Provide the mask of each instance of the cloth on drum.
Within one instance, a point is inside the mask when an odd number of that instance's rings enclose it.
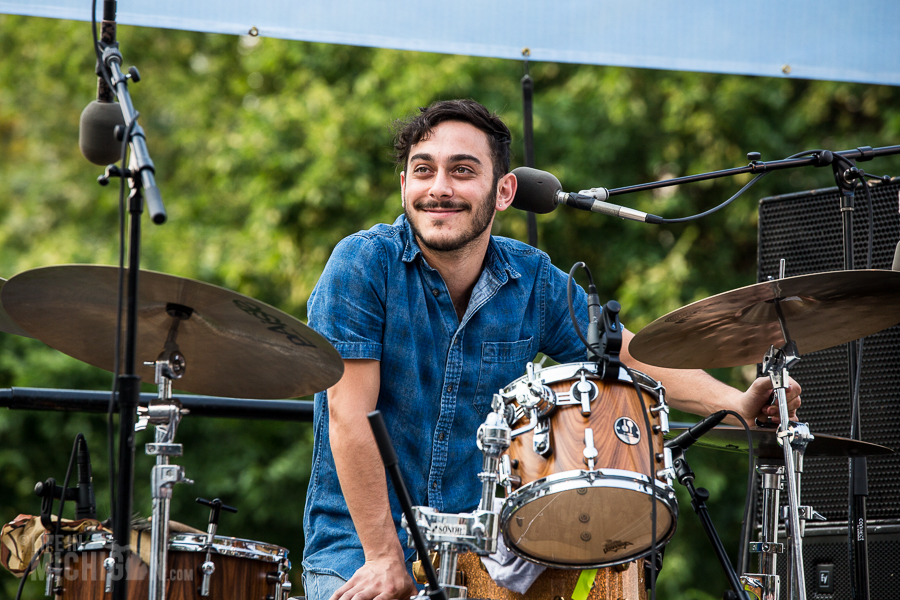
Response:
[[[46,540],[47,533],[38,516],[20,514],[12,521],[4,525],[0,531],[0,564],[17,577],[22,577],[30,561]],[[68,534],[63,541],[64,546],[73,540],[72,535],[103,530],[102,524],[97,519],[83,519],[74,521],[64,518],[60,529],[62,533]],[[55,514],[51,520],[57,520]]]
[[[508,548],[502,535],[498,539],[498,549],[496,553],[481,557],[483,564],[496,584],[517,593],[524,594],[541,573],[545,570],[545,566],[527,561],[513,554]],[[505,499],[495,498],[494,503],[494,512],[500,514]]]

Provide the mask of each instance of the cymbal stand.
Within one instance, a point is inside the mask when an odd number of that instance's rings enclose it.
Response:
[[[806,595],[801,542],[802,534],[799,518],[800,508],[797,470],[795,466],[794,453],[802,455],[812,437],[806,424],[790,423],[786,394],[789,377],[788,370],[801,359],[796,344],[791,338],[779,300],[775,299],[774,306],[785,343],[779,350],[772,346],[765,356],[763,364],[763,373],[768,375],[771,381],[779,410],[780,422],[777,436],[784,452],[784,471],[786,475],[789,506],[786,522],[790,536],[790,559],[791,597],[801,600],[806,600]],[[777,519],[774,537],[771,530],[763,532],[763,543],[777,543]],[[777,496],[774,506],[768,508],[775,511],[777,516]],[[774,567],[775,557],[771,554],[771,567]],[[781,277],[784,272],[784,262],[781,264]],[[770,561],[761,559],[761,566]],[[774,570],[763,575],[775,575]],[[772,579],[766,578],[770,585]]]
[[[175,342],[178,324],[181,319],[189,318],[190,313],[180,307],[172,308],[171,304],[166,310],[174,318],[165,348],[156,361],[145,364],[155,365],[155,376],[158,387],[158,398],[150,403],[148,408],[138,410],[139,420],[135,429],[143,429],[149,423],[155,425],[155,442],[146,444],[146,454],[157,457],[151,476],[151,493],[153,497],[149,594],[149,600],[164,600],[166,592],[170,502],[174,483],[194,483],[185,477],[183,467],[170,464],[170,457],[182,455],[182,444],[174,442],[176,431],[183,414],[187,412],[176,399],[172,398],[172,380],[182,377],[185,371],[186,363]]]

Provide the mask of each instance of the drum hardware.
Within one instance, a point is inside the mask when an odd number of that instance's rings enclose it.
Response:
[[[456,583],[458,555],[464,552],[474,552],[480,555],[488,555],[497,551],[499,530],[499,515],[494,510],[497,485],[511,486],[508,456],[504,454],[510,444],[511,432],[505,418],[506,406],[500,394],[495,394],[492,401],[492,410],[477,431],[476,444],[483,454],[483,467],[478,476],[482,483],[482,492],[478,509],[474,513],[454,514],[439,513],[428,507],[411,507],[415,523],[420,531],[429,550],[437,551],[439,557],[438,582],[450,598],[467,598],[467,588]],[[405,516],[402,525],[410,531],[410,540],[414,539],[408,522]]]
[[[529,414],[530,423],[511,422],[510,449],[500,462],[500,480],[507,497],[500,511],[500,528],[511,552],[528,561],[559,569],[598,568],[628,563],[651,552],[650,507],[632,500],[652,494],[664,507],[658,516],[659,541],[666,542],[674,533],[677,505],[672,484],[673,472],[670,454],[663,449],[662,434],[668,430],[668,410],[662,385],[635,370],[634,377],[644,394],[656,400],[646,409],[652,429],[644,432],[645,422],[631,375],[621,368],[616,381],[601,380],[603,367],[594,362],[555,365],[541,370],[526,369],[526,375],[499,391],[504,403],[516,405],[516,415]],[[536,419],[533,412],[523,413],[519,401],[529,401],[531,388],[548,388],[555,398],[555,412],[545,419]],[[646,443],[627,444],[624,452],[615,433],[615,423],[623,417],[634,425],[627,428],[635,441],[650,437],[659,454],[651,461]],[[543,420],[549,427],[552,452],[543,453],[544,444],[538,435],[539,445],[528,439],[529,432],[543,433]],[[584,411],[579,387],[584,381],[591,386],[590,411]],[[571,548],[562,539],[578,540]],[[549,503],[556,503],[553,510],[545,510]]]
[[[209,591],[210,579],[215,570],[215,566],[211,559],[211,555],[213,548],[213,543],[221,510],[225,510],[236,514],[237,508],[225,504],[218,498],[211,501],[200,498],[196,498],[196,502],[210,508],[210,512],[206,540],[206,556],[205,560],[200,567],[201,572],[203,576],[199,592],[201,596],[205,597],[209,596]],[[276,584],[276,598],[281,598],[280,587],[283,582],[279,580],[275,581],[269,581]]]
[[[164,600],[166,585],[168,579],[167,560],[169,533],[169,514],[173,488],[176,483],[194,483],[185,477],[183,467],[170,464],[170,457],[182,456],[182,444],[173,442],[184,411],[178,401],[172,398],[172,381],[182,377],[186,370],[186,359],[181,353],[176,342],[179,324],[183,320],[189,319],[193,311],[180,305],[170,304],[165,311],[173,318],[164,348],[156,361],[143,363],[148,366],[154,366],[156,382],[158,386],[158,398],[149,405],[145,411],[138,411],[139,418],[135,426],[136,431],[144,429],[148,423],[155,425],[155,443],[146,444],[145,453],[156,458],[156,463],[151,472],[152,519],[149,600]]]
[[[743,582],[738,576],[727,554],[707,509],[706,502],[710,496],[709,492],[704,488],[695,488],[694,483],[695,476],[686,459],[684,444],[680,445],[673,444],[665,449],[670,451],[673,461],[674,472],[680,484],[687,488],[692,500],[691,505],[698,516],[725,573],[733,592],[737,598],[746,598]],[[725,416],[723,410],[719,421]]]
[[[595,460],[599,453],[594,445],[593,436],[593,430],[590,428],[586,428],[584,432],[584,441],[585,447],[583,451],[584,461],[590,471],[593,471],[595,467]]]

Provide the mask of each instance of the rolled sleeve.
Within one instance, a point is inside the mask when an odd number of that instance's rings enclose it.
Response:
[[[342,240],[335,248],[308,302],[309,325],[331,342],[344,359],[382,359],[386,298],[385,270],[379,244],[371,238],[358,234]]]

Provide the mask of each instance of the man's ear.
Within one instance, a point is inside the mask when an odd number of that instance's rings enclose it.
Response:
[[[405,208],[405,171],[400,172],[401,195],[401,206]]]
[[[517,185],[517,180],[515,174],[509,173],[500,178],[497,185],[496,210],[501,211],[505,210],[510,207],[516,195]]]

